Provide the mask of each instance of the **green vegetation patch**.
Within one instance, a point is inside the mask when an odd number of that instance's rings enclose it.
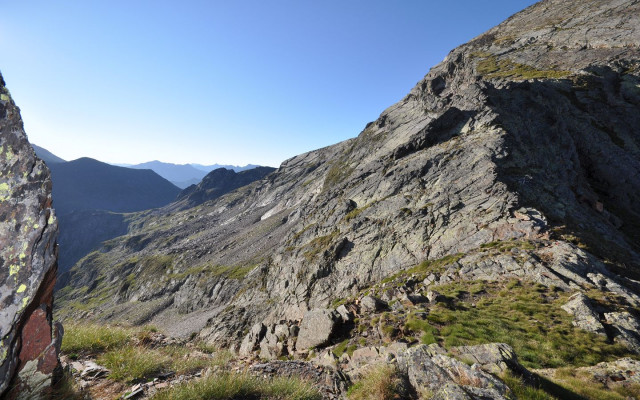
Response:
[[[335,230],[327,235],[321,236],[315,238],[304,246],[305,251],[304,254],[305,259],[310,262],[314,260],[320,253],[328,249],[338,235],[340,230]]]
[[[109,326],[100,324],[70,324],[65,326],[65,330],[62,343],[62,351],[67,354],[74,353],[79,353],[92,354],[122,346],[128,343],[135,333],[131,329],[114,326]]]
[[[341,160],[333,162],[327,173],[323,186],[323,190],[328,190],[333,187],[347,179],[351,174],[353,172],[354,168],[350,166],[347,162]]]
[[[323,396],[309,383],[296,377],[279,377],[271,379],[266,379],[246,374],[241,374],[229,372],[222,372],[162,391],[152,397],[152,400],[202,400],[259,399],[272,400],[280,399],[303,400],[320,400]]]
[[[408,331],[423,335],[425,343],[436,341],[446,347],[501,342],[511,345],[524,366],[531,368],[554,368],[570,365],[580,366],[593,365],[599,362],[630,355],[628,351],[623,345],[608,343],[604,337],[576,328],[572,324],[572,317],[560,308],[567,300],[569,294],[558,292],[539,284],[515,280],[506,284],[498,282],[484,282],[482,288],[477,287],[478,282],[458,282],[438,287],[437,290],[450,299],[449,303],[440,303],[431,308],[425,320],[421,321],[410,316],[406,322],[405,327]],[[473,290],[478,294],[472,295]]]
[[[493,55],[479,60],[476,69],[478,74],[488,79],[499,78],[508,78],[521,80],[534,79],[560,79],[565,78],[571,75],[571,71],[563,70],[540,70],[528,65],[517,63],[507,59],[499,59]]]
[[[373,399],[388,400],[401,398],[405,398],[402,388],[402,380],[396,368],[391,365],[381,365],[372,367],[366,371],[361,378],[352,385],[348,390],[347,397],[352,400],[366,400]]]
[[[565,389],[564,392],[572,392],[576,394],[572,398],[579,399],[585,398],[596,400],[624,400],[633,398],[637,399],[640,398],[640,384],[634,383],[629,383],[625,385],[607,385],[594,379],[594,375],[586,371],[581,371],[575,368],[560,368],[555,374],[551,381],[541,387],[552,393],[554,388],[559,391],[557,388]],[[557,397],[563,399],[568,398],[558,395]]]
[[[109,351],[98,357],[98,364],[102,365],[110,370],[109,377],[114,380],[128,382],[133,382],[151,379],[154,376],[163,371],[164,367],[170,363],[169,357],[155,349],[151,349],[129,345]]]

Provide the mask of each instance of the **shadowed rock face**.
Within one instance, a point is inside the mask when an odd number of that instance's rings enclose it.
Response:
[[[26,137],[18,108],[13,102],[0,75],[0,396],[9,392],[8,398],[41,398],[50,389],[52,378],[58,367],[58,354],[62,335],[61,326],[53,327],[52,318],[53,288],[56,280],[57,262],[56,240],[58,231],[56,219],[51,205],[51,182],[49,172],[44,163],[37,158]]]
[[[632,1],[589,1],[549,0],[536,4],[452,52],[432,70],[401,101],[387,109],[356,138],[292,158],[267,177],[219,198],[178,212],[140,216],[130,227],[129,233],[76,264],[63,297],[66,315],[78,315],[72,304],[91,298],[91,293],[112,293],[95,300],[93,317],[108,320],[128,319],[135,323],[150,321],[171,332],[188,320],[203,338],[224,346],[240,342],[244,330],[256,323],[275,324],[282,320],[299,321],[309,309],[328,307],[334,300],[352,296],[394,274],[427,260],[442,262],[439,281],[527,279],[566,290],[593,288],[617,293],[634,307],[640,305],[637,284],[630,279],[639,277],[640,187],[640,3]],[[490,251],[498,242],[535,240],[541,247],[497,254]]]

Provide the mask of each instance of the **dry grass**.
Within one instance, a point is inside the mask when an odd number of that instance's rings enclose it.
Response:
[[[297,378],[283,378],[265,379],[246,374],[240,374],[224,372],[168,389],[155,395],[151,400],[229,400],[233,399],[298,400],[321,400],[321,394],[309,383]]]
[[[371,368],[349,389],[347,395],[350,400],[385,400],[398,399],[402,398],[402,383],[398,373],[395,367],[388,365],[379,365]]]

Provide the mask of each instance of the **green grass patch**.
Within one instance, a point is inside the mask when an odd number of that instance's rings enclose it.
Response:
[[[281,377],[270,379],[265,379],[245,374],[223,372],[205,378],[180,385],[158,393],[151,398],[155,400],[220,400],[243,399],[259,399],[272,400],[288,399],[295,400],[319,400],[323,397],[311,384],[298,378],[291,377],[287,378]]]
[[[132,329],[124,328],[120,327],[94,324],[70,324],[65,326],[65,330],[62,343],[62,351],[68,354],[76,353],[87,354],[93,354],[126,345],[134,335]]]
[[[527,385],[523,380],[523,379],[515,375],[509,371],[508,371],[500,377],[504,382],[512,391],[516,398],[520,400],[554,400],[559,399],[553,396],[538,386]]]
[[[108,351],[98,357],[98,364],[102,365],[110,370],[109,378],[120,381],[129,382],[136,382],[150,379],[165,369],[170,362],[170,358],[157,350],[134,346],[129,345]]]
[[[477,73],[487,79],[500,78],[508,78],[521,80],[536,79],[560,79],[565,78],[571,75],[571,71],[561,70],[541,70],[531,66],[514,62],[507,59],[499,59],[493,55],[480,60],[477,65]]]
[[[369,399],[386,400],[404,398],[402,391],[402,384],[401,379],[397,370],[394,366],[388,365],[372,366],[363,376],[350,387],[347,393],[347,398],[351,400],[371,400]]]
[[[523,365],[529,368],[555,368],[568,365],[581,366],[593,365],[599,362],[631,355],[623,345],[608,343],[604,337],[578,329],[572,325],[572,317],[560,308],[566,301],[569,295],[535,283],[514,280],[506,283],[492,282],[483,282],[483,291],[475,298],[468,296],[478,282],[459,282],[437,287],[438,291],[450,298],[450,304],[438,304],[431,308],[425,320],[421,320],[410,314],[405,322],[405,330],[410,333],[423,335],[423,342],[428,343],[436,341],[446,347],[497,342],[503,342],[512,346]],[[472,306],[470,302],[475,302],[476,306]]]
[[[443,272],[446,267],[460,260],[464,255],[463,253],[457,253],[452,255],[448,255],[439,259],[433,260],[426,260],[421,263],[415,267],[408,270],[407,273],[412,274],[423,274],[429,272]]]
[[[623,385],[612,384],[608,386],[598,380],[594,379],[593,375],[585,371],[580,371],[575,368],[562,368],[557,371],[551,382],[561,388],[576,394],[576,398],[583,398],[597,400],[623,400],[631,398],[640,398],[640,384],[634,383],[630,383]]]
[[[508,252],[515,248],[523,250],[534,250],[537,248],[536,244],[530,241],[526,240],[510,240],[508,241],[495,241],[483,244],[480,247],[480,249],[494,249],[500,252]]]

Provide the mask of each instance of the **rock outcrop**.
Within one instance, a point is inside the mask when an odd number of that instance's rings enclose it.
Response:
[[[546,288],[540,304],[561,293],[596,291],[611,301],[598,307],[603,320],[625,327],[634,320],[607,314],[622,311],[634,316],[640,303],[638,293],[640,274],[640,3],[631,0],[599,1],[548,0],[535,4],[486,33],[457,48],[419,82],[406,97],[385,111],[353,139],[294,157],[266,177],[216,199],[192,207],[136,217],[126,235],[108,243],[75,265],[63,296],[62,314],[114,321],[151,322],[170,333],[188,320],[203,340],[236,349],[254,323],[271,327],[282,321],[303,321],[310,309],[333,310],[334,301],[364,298],[372,287],[401,275],[405,281],[376,294],[381,301],[365,298],[363,309],[380,311],[386,301],[390,314],[423,304],[431,309],[451,301],[439,287],[464,282],[528,281]],[[301,336],[311,338],[302,325],[296,349],[329,344],[331,333],[302,343]],[[584,312],[578,318],[577,327],[593,326],[599,334],[600,315]],[[370,334],[387,341],[397,327],[379,325]],[[263,339],[253,335],[242,348],[256,351]],[[92,300],[91,314],[73,304]],[[618,341],[634,346],[622,327]]]
[[[62,335],[61,325],[52,323],[53,290],[56,279],[57,263],[56,241],[58,230],[56,217],[52,208],[50,174],[45,164],[37,158],[26,137],[18,108],[11,98],[0,75],[0,396],[8,394],[7,398],[42,399],[51,388],[52,380],[58,369],[58,356]]]

